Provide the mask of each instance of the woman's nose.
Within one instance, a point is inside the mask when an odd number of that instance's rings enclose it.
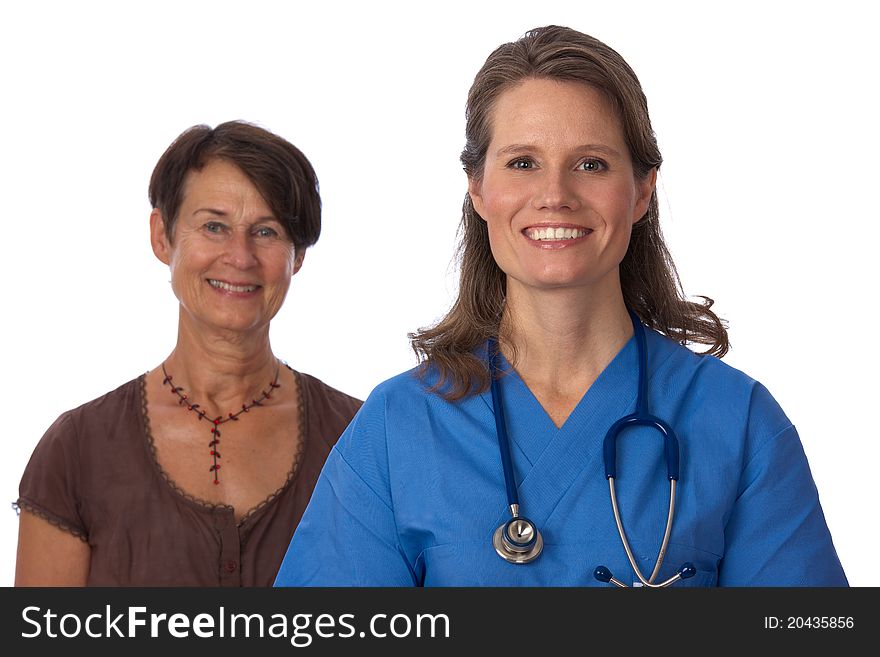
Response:
[[[561,170],[545,170],[539,181],[539,187],[534,198],[535,209],[544,209],[554,211],[562,211],[566,210],[573,211],[579,209],[581,205],[570,171],[559,169]]]
[[[228,263],[240,269],[246,269],[255,265],[257,261],[254,241],[248,231],[240,230],[236,230],[231,233],[229,238],[226,242],[225,258]]]

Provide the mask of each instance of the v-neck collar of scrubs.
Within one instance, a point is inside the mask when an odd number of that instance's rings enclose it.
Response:
[[[637,392],[638,369],[636,344],[633,336],[621,349],[584,394],[562,427],[557,427],[525,383],[505,359],[500,359],[499,368],[506,373],[499,379],[508,434],[510,439],[515,476],[524,513],[540,526],[552,512],[560,498],[585,469],[601,471],[602,443],[609,427],[620,418],[634,410]],[[651,330],[645,329],[649,336],[648,376],[657,364],[656,358],[652,358],[652,346],[658,345]],[[491,411],[492,405],[491,390],[481,394]]]

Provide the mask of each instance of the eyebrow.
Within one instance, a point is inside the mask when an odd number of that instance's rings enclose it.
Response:
[[[217,217],[224,217],[228,216],[228,213],[219,209],[208,207],[196,209],[193,214],[207,213]],[[258,222],[267,222],[274,221],[280,225],[284,225],[280,220],[273,215],[266,215],[257,219]]]
[[[541,151],[539,146],[527,144],[511,144],[500,149],[495,153],[498,155],[509,155],[518,154],[531,151]],[[572,150],[579,151],[591,151],[604,153],[610,156],[621,156],[617,150],[602,144],[585,144],[574,147]]]
[[[226,216],[227,214],[226,212],[213,208],[200,208],[195,210],[194,214],[205,212],[217,216]]]

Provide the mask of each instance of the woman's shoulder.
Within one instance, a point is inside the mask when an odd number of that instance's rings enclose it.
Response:
[[[662,381],[666,395],[686,395],[692,403],[704,405],[732,415],[739,415],[759,433],[775,433],[793,425],[779,404],[765,385],[745,372],[711,355],[697,353],[669,338],[653,331],[648,331],[648,352],[655,354],[651,377]]]
[[[301,397],[300,401],[305,411],[306,432],[311,436],[320,438],[329,449],[333,446],[362,406],[362,401],[327,384],[315,376],[296,371]]]
[[[435,382],[436,374],[433,367],[422,364],[386,379],[375,386],[370,396],[376,395],[389,396],[408,396],[412,395],[423,396],[429,394],[429,389]]]
[[[749,388],[758,383],[747,374],[712,355],[699,353],[656,331],[646,331],[650,368],[653,375],[699,376],[729,386]]]
[[[143,401],[142,387],[145,375],[140,375],[110,391],[62,413],[53,425],[68,426],[75,426],[101,424],[109,421],[117,422],[121,414],[125,414],[125,410],[136,410]]]
[[[70,463],[101,461],[111,456],[119,440],[130,440],[137,435],[138,411],[144,402],[141,388],[143,375],[125,383],[113,390],[60,414],[43,434],[34,449],[28,466],[28,470],[51,461],[63,461]]]
[[[439,372],[437,368],[428,363],[423,363],[417,366],[386,379],[375,386],[364,403],[365,410],[374,411],[383,408],[420,407],[427,403],[445,403],[442,394],[442,386]]]
[[[363,403],[363,401],[353,396],[334,388],[315,376],[308,373],[298,372],[300,385],[303,385],[303,393],[311,398],[321,399],[324,404],[329,407],[345,410],[353,410],[352,415]]]
[[[138,405],[142,397],[140,392],[142,377],[138,377],[96,398],[60,414],[43,435],[35,447],[21,480],[19,504],[44,515],[50,514],[56,523],[71,528],[78,535],[82,535],[82,523],[74,520],[78,512],[67,508],[68,504],[79,499],[78,491],[86,470],[102,469],[107,466],[119,452],[118,440],[131,440],[136,434]]]
[[[442,399],[430,389],[436,378],[430,369],[425,370],[421,365],[386,379],[374,386],[358,412],[353,425],[357,424],[363,427],[374,426],[377,422],[383,424],[389,414],[399,419],[403,415],[409,415],[414,409],[421,408],[433,398]]]

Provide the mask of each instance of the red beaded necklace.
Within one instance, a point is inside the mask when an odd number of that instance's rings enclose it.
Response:
[[[238,421],[238,416],[249,411],[251,407],[262,406],[262,401],[271,399],[271,391],[282,386],[278,382],[280,366],[276,369],[274,380],[269,383],[269,389],[263,391],[258,399],[254,399],[248,404],[243,404],[240,410],[234,413],[229,413],[225,418],[222,414],[213,419],[209,418],[206,412],[200,408],[199,404],[193,403],[185,393],[183,387],[175,386],[172,382],[172,376],[167,373],[164,361],[162,367],[164,377],[162,385],[167,385],[171,388],[171,392],[178,397],[180,405],[186,407],[186,410],[195,412],[200,420],[205,419],[210,420],[212,439],[209,445],[211,455],[213,459],[213,464],[208,470],[214,474],[214,485],[219,484],[218,472],[221,467],[217,460],[221,458],[218,448],[221,434],[219,430],[219,425],[232,420]]]

